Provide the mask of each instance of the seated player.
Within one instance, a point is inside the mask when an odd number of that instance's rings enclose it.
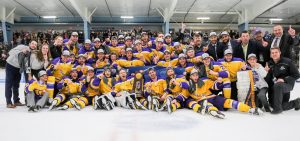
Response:
[[[59,91],[58,95],[56,96],[52,102],[50,108],[49,106],[49,110],[51,110],[57,107],[58,110],[65,110],[73,107],[72,103],[69,101],[72,99],[78,99],[78,97],[82,96],[85,92],[81,90],[85,90],[87,88],[83,88],[84,86],[79,82],[77,70],[73,68],[70,73],[70,77],[66,76],[57,84]],[[58,107],[59,106],[61,107]]]
[[[165,101],[168,94],[167,85],[166,80],[158,77],[155,69],[154,68],[150,68],[148,71],[148,74],[150,78],[151,79],[146,82],[145,83],[145,87],[144,98],[143,98],[140,100],[143,106],[148,107],[149,110],[152,109],[157,112],[161,106]]]
[[[167,81],[166,79],[167,84],[167,88],[170,94],[166,96],[166,106],[169,114],[173,112],[179,108],[181,108],[183,105],[183,103],[181,103],[174,101],[173,100],[179,95],[188,96],[188,90],[189,88],[188,83],[185,79],[181,78],[176,75],[174,70],[172,69],[174,68],[167,68],[166,72],[167,76]],[[172,101],[174,102],[172,103],[171,103]],[[163,105],[162,107],[164,107]]]
[[[132,93],[133,86],[134,82],[134,78],[130,77],[127,77],[127,73],[125,69],[121,69],[119,72],[119,79],[116,83],[113,90],[112,95],[115,96],[116,102],[117,100],[117,105],[122,107],[125,108],[135,109],[139,108],[142,109],[146,109],[146,108],[142,106],[140,102],[138,101],[135,93]],[[139,77],[143,77],[141,75],[141,73]]]
[[[26,96],[27,102],[27,106],[29,107],[28,111],[34,111],[34,112],[38,111],[45,106],[45,105],[48,100],[48,95],[46,82],[47,80],[47,75],[46,71],[42,70],[38,73],[39,81],[33,79],[30,73],[28,78],[29,82],[25,85],[25,90],[27,94]]]
[[[94,100],[95,96],[96,96],[100,95],[99,90],[100,79],[99,78],[95,76],[94,69],[95,68],[89,67],[88,66],[88,70],[87,75],[80,79],[80,83],[82,83],[83,87],[82,85],[81,91],[83,91],[84,92],[82,96],[77,97],[70,99],[70,101],[73,107],[74,107],[78,110],[80,110],[89,105],[95,106]]]
[[[224,114],[219,111],[219,110],[223,110],[225,108],[232,108],[236,109],[241,112],[247,112],[252,114],[261,115],[262,113],[261,109],[256,108],[252,108],[249,106],[243,103],[230,99],[225,98],[211,93],[210,89],[217,90],[222,89],[223,87],[222,80],[220,79],[217,81],[213,81],[205,77],[201,78],[200,78],[197,70],[192,70],[189,83],[189,98],[185,101],[188,108],[192,109],[196,112],[203,114],[205,113],[205,111],[211,115],[218,118],[224,118],[225,116]],[[174,100],[179,100],[180,102],[184,100],[185,99],[182,95],[179,99],[179,97]]]
[[[114,102],[115,104],[115,99],[112,94],[113,90],[113,86],[115,85],[116,81],[116,80],[112,75],[111,68],[110,70],[107,66],[104,70],[104,72],[97,77],[100,79],[101,79],[99,87],[100,95],[96,96],[95,95],[94,104],[94,109],[96,110],[100,109],[111,110],[115,107]]]

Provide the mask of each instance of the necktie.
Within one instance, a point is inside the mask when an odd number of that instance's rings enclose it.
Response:
[[[278,37],[276,37],[274,42],[273,47],[278,47],[277,43],[278,41]]]

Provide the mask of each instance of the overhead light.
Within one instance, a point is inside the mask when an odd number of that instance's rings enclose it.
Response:
[[[197,20],[209,20],[211,18],[209,17],[197,17]]]
[[[40,17],[48,19],[53,18],[57,18],[57,16],[42,16]]]
[[[126,19],[133,19],[135,17],[131,16],[121,16],[121,18]]]
[[[284,19],[278,18],[271,18],[268,20],[273,21],[282,21]]]

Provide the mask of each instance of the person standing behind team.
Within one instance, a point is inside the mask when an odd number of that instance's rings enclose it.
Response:
[[[20,102],[19,93],[19,85],[21,78],[21,73],[24,71],[20,71],[21,65],[20,67],[21,60],[19,60],[19,56],[21,52],[24,56],[26,55],[30,55],[30,53],[31,51],[36,49],[37,47],[37,42],[35,41],[31,41],[29,45],[30,46],[20,45],[18,46],[9,51],[9,56],[6,61],[7,61],[6,68],[5,88],[5,94],[7,106],[7,108],[14,108],[17,106],[23,106],[25,105]],[[13,95],[14,104],[12,104],[11,98],[12,98]]]

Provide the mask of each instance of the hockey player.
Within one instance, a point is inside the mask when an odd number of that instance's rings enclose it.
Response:
[[[161,78],[158,77],[155,69],[154,68],[150,68],[148,71],[148,74],[150,78],[151,79],[146,82],[145,83],[145,87],[144,98],[140,100],[143,106],[144,104],[145,108],[147,106],[149,110],[152,109],[157,112],[159,109],[160,107],[161,109],[160,105],[164,103],[168,94],[167,88],[167,84],[165,79]]]
[[[79,55],[83,54],[84,55],[86,59],[86,63],[92,65],[95,61],[95,51],[93,47],[91,45],[91,40],[87,39],[85,41],[84,47],[80,48],[79,53]]]
[[[231,99],[236,100],[238,100],[237,95],[237,88],[236,84],[237,80],[237,72],[241,70],[246,70],[246,65],[244,61],[242,59],[238,58],[234,58],[232,55],[232,50],[230,49],[228,49],[224,51],[224,59],[221,59],[217,61],[222,64],[227,71],[228,69],[229,74],[229,78],[231,83]]]
[[[168,112],[169,113],[173,112],[177,109],[182,107],[183,105],[183,103],[180,103],[176,101],[176,98],[179,97],[183,96],[183,97],[187,98],[189,94],[188,91],[189,88],[188,83],[185,79],[181,78],[176,75],[174,69],[169,67],[166,71],[167,78],[166,80],[167,84],[167,88],[170,94],[166,96],[165,104],[167,108]],[[162,108],[164,107],[163,105]]]
[[[121,49],[125,48],[123,47],[125,46],[118,46],[118,41],[116,37],[112,37],[111,40],[111,46],[109,46],[111,54],[112,53],[118,54],[116,55],[119,56],[120,54]]]
[[[206,76],[213,81],[222,81],[223,87],[223,94],[225,98],[231,98],[231,84],[229,78],[229,72],[226,70],[224,68],[219,62],[212,61],[212,58],[208,55],[210,54],[205,53],[203,54],[202,55],[203,62],[205,66],[205,68]]]
[[[202,62],[202,57],[200,56],[195,56],[195,51],[193,47],[191,46],[190,46],[186,48],[188,49],[186,51],[187,57],[187,62],[190,62],[195,64],[201,62]]]
[[[47,84],[49,96],[50,102],[54,99],[53,98],[58,91],[57,86],[56,84],[61,81],[63,77],[69,75],[70,72],[72,67],[73,66],[69,60],[70,52],[66,50],[64,51],[63,52],[61,58],[57,58],[53,60],[52,61],[51,65],[48,67],[47,71],[48,77]]]
[[[119,72],[119,79],[116,83],[113,90],[112,95],[115,96],[116,102],[117,100],[117,105],[126,108],[135,109],[140,108],[145,109],[139,102],[136,98],[136,95],[133,93],[131,93],[133,86],[134,79],[131,77],[127,77],[127,73],[125,69],[121,69]]]
[[[159,60],[161,61],[156,62],[156,60],[153,61],[155,65],[156,64],[157,66],[166,67],[175,67],[178,62],[178,61],[177,57],[176,59],[171,59],[171,52],[169,50],[165,50],[164,53],[163,59]]]
[[[150,57],[153,62],[157,62],[161,59],[163,58],[164,52],[166,50],[164,46],[163,45],[163,40],[162,38],[158,38],[156,42],[155,47],[150,54]],[[153,61],[154,60],[156,61]]]
[[[164,46],[166,46],[166,49],[170,51],[172,53],[174,50],[174,42],[172,40],[172,36],[170,34],[166,34],[164,37]]]
[[[126,57],[118,60],[116,62],[118,66],[127,68],[129,67],[144,66],[144,61],[146,62],[145,58],[142,59],[144,60],[139,60],[139,59],[133,56],[133,50],[131,48],[127,48],[126,53]]]
[[[110,69],[106,67],[104,70],[104,72],[97,77],[99,78],[100,80],[101,78],[99,87],[100,95],[96,96],[95,95],[94,102],[94,108],[95,110],[100,109],[111,110],[115,107],[114,102],[115,104],[115,99],[112,94],[113,90],[113,86],[115,85],[116,81],[117,80],[113,77]]]
[[[104,55],[104,50],[102,49],[98,49],[97,54],[97,59],[95,65],[94,63],[94,68],[99,69],[103,69],[105,67],[110,65],[109,60],[109,58],[106,58],[105,53]]]
[[[82,76],[87,74],[88,68],[89,67],[91,66],[88,64],[86,64],[86,56],[83,54],[79,54],[78,57],[78,63],[73,66],[73,68],[75,68],[77,70],[78,74],[78,78],[81,78]]]
[[[72,32],[70,39],[66,42],[64,48],[63,46],[63,50],[67,50],[74,53],[77,57],[78,53],[78,52],[81,47],[81,46],[78,42],[78,33],[76,32]]]
[[[84,92],[82,96],[77,97],[70,99],[70,101],[73,107],[74,107],[78,110],[79,110],[85,107],[85,106],[92,105],[94,106],[95,105],[94,100],[95,96],[99,95],[100,94],[99,89],[100,80],[99,78],[95,76],[94,69],[95,68],[89,67],[88,66],[88,71],[87,75],[80,79],[80,83],[85,86],[82,86],[81,91]]]
[[[178,62],[176,66],[178,68],[184,68],[186,73],[190,73],[194,66],[194,64],[190,62],[187,62],[186,55],[182,53],[180,54],[179,54],[178,58]]]
[[[249,106],[243,103],[230,99],[225,98],[211,93],[210,89],[218,90],[223,88],[222,80],[220,79],[217,81],[213,81],[205,77],[200,78],[198,74],[198,71],[194,69],[191,73],[189,84],[189,97],[186,101],[187,106],[192,109],[196,112],[199,112],[203,115],[206,111],[211,115],[218,118],[223,118],[226,116],[217,110],[222,110],[225,108],[232,108],[236,109],[241,112],[247,112],[252,114],[261,115],[262,113],[261,109],[256,108],[252,108]],[[178,100],[183,100],[183,96],[182,98]]]
[[[78,99],[78,97],[83,96],[81,95],[85,92],[81,90],[85,90],[84,85],[83,85],[79,82],[77,70],[73,68],[70,73],[70,77],[66,76],[57,84],[59,91],[58,95],[56,96],[52,102],[50,108],[49,106],[49,110],[51,110],[57,107],[58,110],[65,110],[73,107],[72,103],[69,101],[72,99]],[[86,102],[87,104],[87,101]],[[61,107],[58,107],[59,106]]]
[[[48,95],[46,82],[47,80],[47,75],[46,71],[42,70],[38,73],[39,81],[33,79],[30,73],[28,78],[29,80],[25,87],[25,90],[27,94],[26,98],[27,100],[27,106],[29,107],[28,111],[33,111],[35,112],[43,108],[48,100]]]
[[[143,48],[142,46],[142,42],[140,40],[136,40],[134,44],[135,46],[135,50],[133,52],[134,57],[136,57],[140,59],[140,60],[144,60],[145,58],[145,63],[144,61],[145,66],[150,65],[151,63],[150,56],[151,50],[148,48]]]

